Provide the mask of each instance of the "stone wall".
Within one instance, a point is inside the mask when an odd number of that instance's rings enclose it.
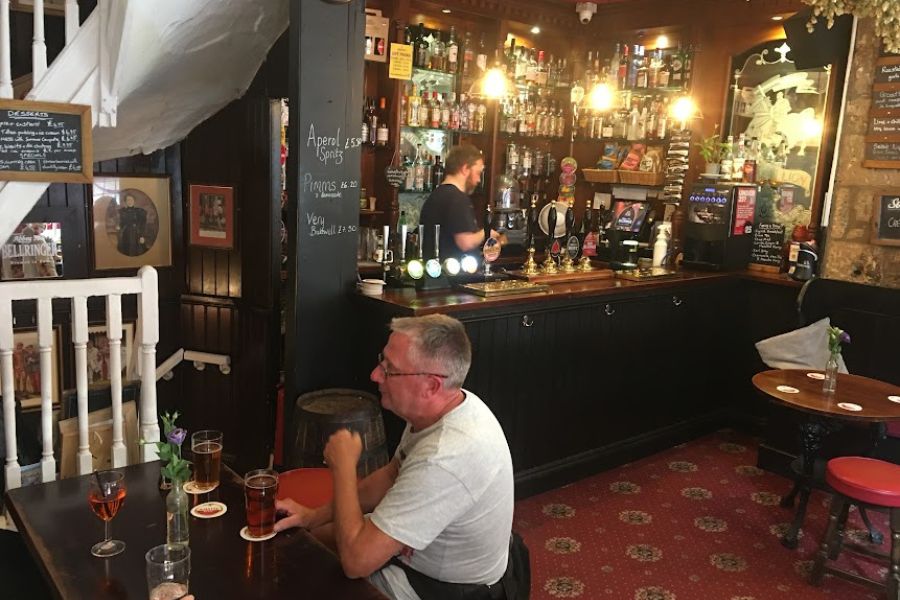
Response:
[[[839,161],[829,224],[829,230],[822,276],[829,278],[885,287],[900,288],[900,247],[874,245],[869,242],[872,231],[874,197],[877,191],[890,188],[900,191],[900,170],[862,168],[875,63],[879,53],[880,41],[874,33],[873,19],[861,19],[858,26],[854,62],[851,73],[844,118],[844,126],[839,146]]]

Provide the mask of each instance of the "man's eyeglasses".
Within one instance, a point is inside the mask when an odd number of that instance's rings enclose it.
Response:
[[[383,353],[378,353],[378,367],[380,367],[383,373],[386,378],[401,376],[435,376],[443,379],[448,378],[448,375],[428,372],[396,372],[388,371],[384,364],[384,357]]]

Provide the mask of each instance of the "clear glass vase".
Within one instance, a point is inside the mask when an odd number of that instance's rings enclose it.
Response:
[[[189,541],[189,531],[188,527],[189,521],[189,502],[188,495],[183,488],[184,483],[175,478],[171,491],[167,494],[165,503],[166,507],[166,540],[168,545],[187,545]]]
[[[840,351],[832,351],[826,364],[823,383],[823,392],[827,394],[832,394],[836,392],[838,372],[838,358],[840,355]]]

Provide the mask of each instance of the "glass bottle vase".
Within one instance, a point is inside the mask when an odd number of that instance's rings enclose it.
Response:
[[[827,394],[831,394],[835,393],[837,385],[838,369],[838,358],[840,355],[840,351],[832,351],[826,364],[823,383],[823,392]]]
[[[171,491],[167,494],[165,503],[166,507],[166,540],[168,545],[187,545],[189,541],[189,502],[188,495],[183,488],[184,483],[175,478]]]

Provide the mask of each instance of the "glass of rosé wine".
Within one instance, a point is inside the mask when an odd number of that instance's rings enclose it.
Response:
[[[124,472],[118,470],[96,471],[90,479],[90,490],[88,496],[89,504],[92,510],[104,523],[104,540],[97,543],[91,548],[91,553],[95,556],[104,558],[114,556],[122,552],[126,545],[124,541],[111,539],[110,528],[110,521],[114,518],[124,502],[127,492],[124,477]]]

